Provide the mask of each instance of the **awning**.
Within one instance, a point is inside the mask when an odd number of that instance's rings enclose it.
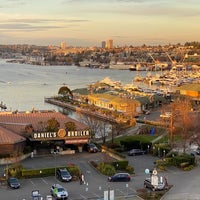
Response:
[[[65,144],[84,144],[88,142],[89,138],[87,139],[77,139],[65,140]]]

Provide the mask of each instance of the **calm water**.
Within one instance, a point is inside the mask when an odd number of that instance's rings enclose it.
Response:
[[[77,88],[81,88],[85,87],[89,84],[102,80],[106,77],[110,77],[111,80],[119,81],[123,84],[128,84],[132,83],[133,78],[137,75],[137,72],[126,70],[95,69],[83,68],[78,67],[74,66],[37,66],[22,64],[8,63],[4,60],[0,60],[0,100],[7,106],[8,110],[13,110],[24,111],[31,110],[34,106],[34,109],[39,110],[53,109],[58,110],[54,106],[44,103],[44,97],[47,97],[57,95],[59,89],[64,83],[72,90]],[[141,72],[140,71],[141,75],[145,75],[148,72]]]

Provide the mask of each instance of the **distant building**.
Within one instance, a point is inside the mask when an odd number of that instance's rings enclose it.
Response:
[[[200,84],[198,83],[194,83],[190,84],[186,84],[179,87],[178,89],[181,95],[188,96],[192,98],[195,103],[199,105],[200,103]]]
[[[102,41],[101,46],[102,48],[106,48],[106,41]]]
[[[64,50],[65,50],[67,46],[66,47],[66,42],[61,42],[61,49]]]
[[[106,46],[107,49],[112,49],[113,47],[113,41],[114,40],[110,39],[108,41],[107,39]]]
[[[98,107],[104,108],[109,110],[116,111],[123,113],[131,113],[136,114],[141,113],[141,104],[139,101],[132,99],[128,99],[122,98],[118,96],[107,94],[93,94],[87,96],[89,104],[94,105]]]

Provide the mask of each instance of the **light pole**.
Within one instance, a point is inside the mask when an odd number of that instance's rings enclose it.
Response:
[[[55,179],[56,177],[56,171],[57,165],[57,161],[56,158],[58,153],[59,155],[59,152],[57,148],[55,152],[54,150],[55,160]]]
[[[163,150],[163,157],[165,160],[165,150]]]

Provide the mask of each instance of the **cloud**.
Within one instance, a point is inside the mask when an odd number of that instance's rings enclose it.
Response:
[[[61,28],[63,27],[57,26],[33,26],[29,24],[22,23],[21,25],[20,23],[14,24],[10,23],[8,24],[4,23],[6,24],[0,24],[0,30],[7,30],[22,31],[20,30],[27,31],[35,31],[51,29],[56,29]]]
[[[142,16],[146,17],[161,16],[169,18],[173,18],[174,17],[178,18],[185,17],[183,18],[190,17],[200,17],[200,11],[199,13],[200,6],[200,2],[197,0],[189,0],[191,1],[185,0],[108,0],[100,0],[102,1],[96,0],[62,0],[62,3],[76,7],[74,13],[78,14],[78,12],[85,13],[89,16],[101,14],[101,15],[105,14],[109,16],[120,15],[124,17],[129,16]]]
[[[3,20],[1,21],[0,19],[0,30],[3,31],[13,30],[16,31],[40,31],[54,29],[68,29],[72,27],[78,26],[82,23],[90,22],[88,20],[74,19],[54,19],[38,18],[34,18],[30,19],[26,18],[20,18],[18,19],[8,19],[7,21]]]

